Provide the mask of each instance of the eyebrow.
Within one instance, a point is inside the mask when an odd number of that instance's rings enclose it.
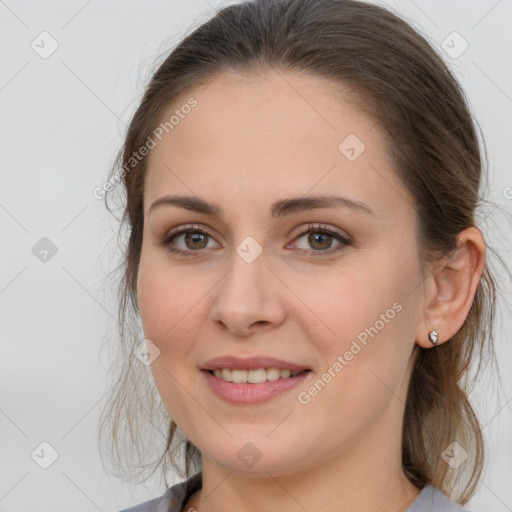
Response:
[[[364,202],[341,196],[306,196],[302,197],[281,199],[271,205],[271,215],[275,218],[279,218],[296,213],[321,208],[347,208],[359,212],[375,216],[373,210]],[[185,196],[174,195],[170,196],[163,196],[153,202],[148,211],[148,215],[156,208],[162,206],[177,206],[195,212],[222,217],[223,211],[220,205],[215,203],[210,202],[196,196]]]

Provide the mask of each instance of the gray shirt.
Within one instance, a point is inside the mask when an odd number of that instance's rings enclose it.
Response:
[[[189,498],[193,494],[202,487],[202,472],[200,471],[187,480],[174,485],[168,489],[162,496],[121,511],[119,512],[189,512],[182,509]],[[416,499],[405,512],[471,512],[454,501],[438,489],[430,485],[426,485],[422,490]]]

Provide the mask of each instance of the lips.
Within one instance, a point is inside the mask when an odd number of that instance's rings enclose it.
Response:
[[[262,404],[273,399],[291,392],[291,390],[310,378],[311,370],[306,370],[293,377],[279,378],[276,380],[268,380],[258,383],[251,383],[247,382],[237,383],[224,380],[213,375],[210,370],[202,370],[200,373],[209,389],[213,394],[225,402],[235,405],[244,405],[242,406]],[[289,394],[289,400],[294,400],[297,398]]]
[[[310,370],[307,366],[280,359],[273,358],[268,356],[256,356],[245,358],[241,358],[227,355],[212,359],[202,365],[201,370],[229,369],[234,370],[252,370],[262,368],[276,368],[282,370],[289,370],[293,372],[297,371]]]

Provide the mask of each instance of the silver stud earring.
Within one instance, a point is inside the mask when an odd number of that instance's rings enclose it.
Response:
[[[436,344],[438,340],[438,333],[435,329],[431,331],[430,331],[428,335],[428,337],[432,344]]]

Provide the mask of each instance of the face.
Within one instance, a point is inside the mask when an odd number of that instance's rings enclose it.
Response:
[[[191,90],[164,115],[166,120],[193,96],[197,101],[150,152],[145,182],[143,243],[138,274],[137,292],[144,334],[161,352],[151,365],[154,381],[171,416],[208,461],[236,471],[282,474],[314,467],[346,455],[389,448],[392,439],[398,456],[400,426],[422,300],[416,285],[422,280],[415,233],[416,218],[411,197],[395,176],[376,122],[351,108],[343,95],[320,78],[276,72],[263,75],[222,74],[207,87]],[[202,369],[210,359],[228,355],[237,357],[268,356],[310,369],[293,386],[261,402],[235,403],[217,395],[208,382],[215,378]],[[215,213],[170,203],[152,204],[163,196],[190,196],[218,206]],[[312,197],[342,197],[331,204],[303,202]],[[252,467],[243,460],[246,453],[260,458]],[[266,386],[266,384],[229,384],[224,386]]]

